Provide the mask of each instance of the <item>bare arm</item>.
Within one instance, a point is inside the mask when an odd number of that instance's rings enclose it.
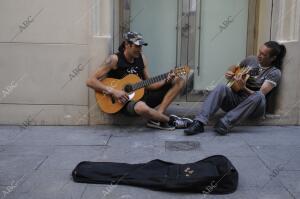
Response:
[[[265,81],[261,87],[260,90],[265,96],[274,88],[273,84],[272,84],[269,82]],[[237,82],[243,89],[245,91],[250,94],[254,94],[252,93],[256,92],[246,87],[246,81],[242,79],[238,79]]]
[[[245,91],[250,94],[250,95],[254,93],[256,91],[254,91],[250,89],[245,86],[244,88],[244,92]]]
[[[261,87],[260,90],[264,95],[267,95],[274,87],[275,86],[271,83],[267,81],[265,81]]]
[[[98,80],[104,78],[110,70],[114,69],[116,67],[117,59],[115,56],[116,55],[110,55],[106,60],[104,64],[99,67],[88,79],[86,82],[87,86],[95,90],[95,91],[104,92],[111,94],[111,90],[112,91],[110,87],[106,86]]]
[[[95,91],[102,92],[109,94],[113,96],[121,102],[124,103],[128,100],[128,96],[124,91],[120,91],[113,88],[109,86],[104,85],[99,79],[101,79],[105,77],[109,71],[116,68],[118,66],[116,66],[118,59],[116,55],[111,55],[106,59],[105,63],[92,74],[86,82],[86,85],[91,88],[95,90]]]

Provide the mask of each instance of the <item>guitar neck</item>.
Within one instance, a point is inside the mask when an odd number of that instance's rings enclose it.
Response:
[[[168,74],[169,73],[165,73],[148,79],[146,80],[144,80],[132,85],[132,89],[133,91],[135,90],[139,90],[137,89],[143,88],[154,83],[158,82],[167,78]]]

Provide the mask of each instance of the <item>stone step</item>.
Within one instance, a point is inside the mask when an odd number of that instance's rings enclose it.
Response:
[[[202,105],[202,102],[175,102],[170,105],[170,106],[167,111],[166,114],[173,114],[177,115],[181,117],[187,117],[193,119],[196,114]],[[250,126],[251,125],[263,126],[276,125],[281,125],[281,116],[279,115],[270,114],[266,114],[266,116],[262,118],[260,118],[253,120],[247,120],[241,123],[240,125]],[[113,117],[112,118],[111,124],[124,125],[144,125],[146,122],[146,120],[136,116],[125,116],[121,114],[118,114]],[[214,117],[210,120],[208,125],[211,126],[215,124],[219,118],[220,118],[226,113],[224,112],[220,110],[221,111],[218,111]]]

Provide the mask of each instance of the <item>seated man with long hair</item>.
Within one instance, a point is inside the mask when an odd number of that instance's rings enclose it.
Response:
[[[250,75],[252,71],[257,71],[256,75],[252,76],[246,81],[243,74],[236,75],[230,70],[225,73],[225,77],[229,80],[234,80],[241,89],[239,92],[235,92],[227,86],[222,84],[219,85],[212,91],[204,102],[201,108],[190,127],[184,130],[185,135],[193,135],[199,133],[204,132],[204,127],[208,122],[209,118],[216,113],[219,108],[220,108],[227,112],[215,125],[215,130],[218,134],[223,135],[227,134],[232,129],[234,125],[248,118],[256,118],[264,115],[266,107],[266,96],[279,84],[281,77],[281,71],[280,69],[286,54],[286,50],[285,46],[280,44],[275,41],[268,41],[261,46],[257,56],[250,56],[243,60],[240,64],[241,67],[246,67],[250,68]]]

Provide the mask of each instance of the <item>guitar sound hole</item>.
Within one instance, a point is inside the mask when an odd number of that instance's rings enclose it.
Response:
[[[130,85],[126,85],[124,88],[124,91],[128,93],[132,92],[133,90],[133,89],[132,85],[128,84]]]
[[[113,104],[115,104],[115,100],[114,97],[111,96],[112,105]]]

